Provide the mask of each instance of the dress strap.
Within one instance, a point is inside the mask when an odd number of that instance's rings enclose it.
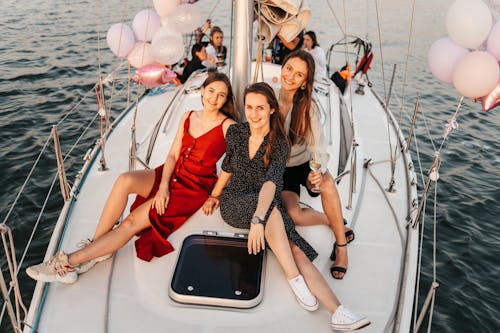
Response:
[[[222,126],[224,122],[228,119],[229,119],[229,117],[225,117],[227,118],[224,118],[222,122],[221,122],[219,126]]]
[[[189,114],[184,123],[184,130],[187,131],[188,131],[190,123],[190,118],[192,114],[194,111],[195,110],[191,110],[189,113]]]

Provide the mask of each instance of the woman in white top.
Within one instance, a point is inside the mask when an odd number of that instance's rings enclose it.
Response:
[[[304,50],[308,52],[313,56],[316,67],[315,70],[315,75],[319,77],[325,77],[327,76],[325,51],[320,47],[317,41],[316,35],[314,31],[307,31],[304,35]]]
[[[347,270],[347,243],[354,238],[352,230],[344,228],[341,203],[333,177],[327,170],[324,174],[319,170],[313,173],[308,166],[312,155],[322,143],[322,128],[318,112],[313,101],[312,96],[315,68],[315,63],[311,54],[303,50],[297,50],[289,54],[284,60],[281,72],[281,88],[279,94],[279,109],[285,119],[284,127],[291,145],[290,156],[285,169],[283,189],[281,195],[282,203],[295,224],[304,226],[316,224],[322,224],[329,225],[333,231],[336,241],[333,250],[336,256],[330,270],[333,278],[342,279]],[[331,321],[332,328],[346,330],[358,329],[371,323],[365,316],[351,313],[349,323],[338,325],[339,316],[344,310],[321,274],[301,250],[296,246],[292,244],[292,251],[297,265],[311,291],[332,314]],[[320,195],[324,213],[318,211],[311,208],[301,208],[300,203],[300,185],[305,186],[311,196],[316,196]],[[321,193],[315,193],[310,190],[319,185],[321,189]]]

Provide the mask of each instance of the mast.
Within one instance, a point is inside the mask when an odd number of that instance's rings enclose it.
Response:
[[[243,110],[243,98],[244,90],[249,82],[251,68],[252,35],[253,21],[253,0],[234,0],[234,6],[235,10],[234,15],[234,24],[235,28],[234,35],[233,57],[231,73],[232,84],[236,102],[236,105],[239,110]],[[244,119],[244,112],[242,112],[243,116]]]

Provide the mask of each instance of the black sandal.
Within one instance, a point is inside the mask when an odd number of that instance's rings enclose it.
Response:
[[[333,272],[343,273],[345,275],[346,271],[347,273],[347,268],[340,266],[336,266],[332,265],[330,268],[330,272],[332,277],[335,279],[339,279],[339,280],[343,279],[344,276],[340,277],[335,277],[333,274]],[[333,246],[333,248],[332,252],[330,256],[331,261],[335,261],[336,259],[336,248],[339,247],[343,247],[347,246],[348,243],[341,244],[337,244],[336,241]]]
[[[345,232],[345,236],[348,244],[355,240],[355,234],[353,230],[351,229],[350,229]],[[353,238],[350,238],[351,237]]]

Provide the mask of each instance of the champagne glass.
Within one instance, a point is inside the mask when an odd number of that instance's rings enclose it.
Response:
[[[329,154],[325,152],[315,152],[314,154],[313,152],[311,159],[309,163],[310,168],[313,172],[322,171],[322,173],[326,172],[326,165],[329,159]],[[315,193],[320,193],[322,188],[318,185],[316,185],[310,190]]]

